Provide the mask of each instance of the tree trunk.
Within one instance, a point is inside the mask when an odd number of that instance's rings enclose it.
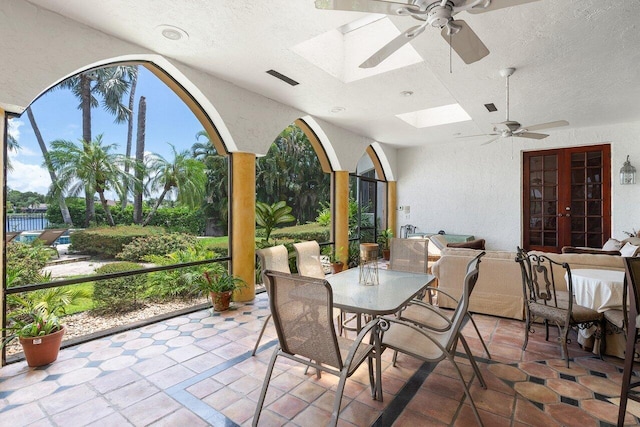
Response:
[[[139,183],[135,190],[133,219],[134,223],[139,224],[142,222],[142,205],[143,187],[142,183],[144,176],[143,164],[144,160],[146,115],[146,100],[144,96],[141,96],[139,100],[138,111],[137,131],[136,152],[136,160],[139,166],[136,169],[135,175]]]
[[[101,203],[104,210],[107,221],[109,225],[109,226],[114,227],[115,223],[111,214],[110,211],[107,201],[104,195],[104,189],[99,189],[98,192]]]
[[[127,160],[131,155],[132,146],[133,130],[133,119],[134,115],[133,113],[135,97],[135,92],[137,84],[137,74],[136,77],[132,79],[129,95],[129,101],[128,106],[129,110],[128,127],[127,138],[126,153],[125,153]],[[128,180],[125,180],[125,193],[123,198],[121,202],[123,211],[125,209],[128,203],[128,195],[129,185]],[[125,163],[125,174],[129,174],[129,163]]]
[[[86,144],[90,143],[92,139],[91,130],[91,77],[86,73],[80,74],[81,96],[82,123],[83,129],[83,139]],[[95,217],[94,193],[92,193],[89,184],[85,182],[85,201],[86,205],[85,220],[84,226],[88,227],[90,223]]]
[[[30,122],[44,158],[44,161],[47,167],[52,183],[52,188],[56,188],[55,195],[58,199],[59,206],[64,223],[72,227],[73,225],[72,219],[65,200],[64,195],[58,188],[58,182],[56,174],[49,160],[48,150],[45,144],[38,126],[36,122],[30,106],[26,111]]]
[[[157,211],[168,191],[167,189],[164,189],[153,208],[152,209],[149,213],[142,226],[147,226]]]

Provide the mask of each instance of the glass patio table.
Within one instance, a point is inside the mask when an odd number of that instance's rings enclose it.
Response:
[[[369,315],[375,317],[396,313],[410,301],[414,296],[433,283],[436,277],[430,274],[414,273],[383,269],[378,269],[379,285],[364,285],[359,283],[359,268],[353,268],[327,277],[326,280],[330,283],[333,293],[333,306],[340,309],[357,314],[357,330],[361,329],[361,315]],[[376,387],[372,394],[374,399],[382,402],[381,367],[381,336],[386,325],[378,325],[372,331],[376,353]]]

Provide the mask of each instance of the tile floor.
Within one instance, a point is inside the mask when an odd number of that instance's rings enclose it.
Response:
[[[266,294],[262,293],[251,303],[235,305],[235,309],[220,314],[205,310],[62,350],[56,362],[44,368],[29,369],[23,361],[0,368],[0,425],[79,426],[90,424],[98,426],[206,426],[243,426],[251,424],[267,364],[276,341],[274,328],[269,326],[256,357],[249,356],[262,323],[269,312]],[[465,329],[465,335],[478,358],[489,389],[483,390],[474,379],[472,394],[486,426],[549,426],[556,425],[605,426],[615,423],[617,407],[601,399],[587,398],[585,389],[592,385],[600,398],[603,392],[613,396],[619,388],[620,372],[615,359],[599,360],[573,343],[570,347],[573,374],[579,371],[579,384],[564,384],[565,377],[552,372],[560,356],[559,344],[544,341],[542,334],[532,334],[527,352],[522,352],[523,324],[517,321],[476,315],[476,319],[494,359],[485,359],[479,341],[470,324]],[[384,402],[371,400],[365,365],[346,382],[339,426],[446,426],[464,426],[477,424],[459,382],[448,362],[444,361],[434,367],[401,354],[396,368],[390,365],[391,353],[383,353],[383,378]],[[281,358],[277,364],[259,425],[318,426],[329,420],[337,377],[324,373],[319,380],[314,374],[306,375],[302,367]],[[465,376],[470,379],[474,372],[465,359],[460,358]],[[628,425],[638,425],[638,419],[629,414]],[[545,378],[543,385],[534,379]],[[549,361],[543,365],[534,361]]]

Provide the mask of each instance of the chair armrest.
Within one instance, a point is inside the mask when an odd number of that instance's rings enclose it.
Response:
[[[406,306],[413,305],[418,306],[423,309],[428,310],[435,315],[442,319],[448,326],[445,328],[439,328],[410,318],[402,316],[402,310],[399,314],[399,317],[401,320],[408,321],[417,325],[424,328],[437,332],[443,332],[447,330],[451,327],[452,323],[450,319],[438,310],[438,308],[428,303],[418,300],[413,300]]]
[[[373,328],[379,324],[381,318],[375,318],[367,323],[360,331],[355,339],[354,339],[344,363],[346,366],[350,366],[355,355],[358,349],[364,338]]]

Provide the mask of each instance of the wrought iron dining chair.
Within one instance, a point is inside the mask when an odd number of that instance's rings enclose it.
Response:
[[[429,287],[425,289],[425,294],[420,295],[405,308],[400,314],[402,318],[427,326],[435,330],[443,331],[450,328],[452,312],[441,310],[433,304],[432,295],[442,293],[457,303],[457,299],[435,287]],[[428,245],[429,239],[410,239],[392,238],[390,243],[391,253],[389,269],[401,271],[424,273],[428,273]],[[488,348],[471,314],[468,311],[465,315],[469,318],[489,359],[491,358]],[[429,297],[427,303],[422,301],[426,293]],[[393,359],[394,366],[397,356],[395,352]]]
[[[568,263],[557,263],[545,255],[535,254],[530,254],[518,247],[516,260],[521,266],[523,293],[525,301],[525,337],[522,349],[526,349],[528,342],[529,332],[534,333],[533,322],[537,320],[542,320],[545,327],[545,340],[548,341],[549,335],[549,321],[558,327],[561,346],[562,356],[566,361],[566,366],[569,367],[568,342],[570,342],[568,335],[572,327],[585,328],[594,325],[598,328],[596,334],[600,334],[601,355],[603,353],[604,345],[603,323],[604,315],[595,310],[575,304],[574,298],[570,267]],[[567,291],[563,291],[556,286],[556,277],[563,277],[553,272],[558,269],[564,269],[567,283]]]
[[[441,333],[396,317],[384,317],[381,321],[381,327],[384,331],[386,326],[383,322],[388,322],[388,330],[383,332],[382,341],[383,348],[389,348],[426,362],[437,363],[445,359],[451,362],[462,383],[466,397],[468,398],[477,421],[479,425],[483,425],[479,414],[469,390],[469,385],[465,380],[459,367],[455,360],[458,339],[462,344],[482,388],[486,390],[486,384],[466,341],[461,332],[465,315],[468,309],[469,299],[478,278],[480,260],[484,253],[483,251],[469,263],[464,281],[463,293],[451,319],[450,327]]]
[[[278,337],[278,344],[274,351],[268,366],[253,420],[253,426],[257,426],[275,363],[278,357],[284,357],[300,363],[338,376],[339,380],[335,394],[331,425],[337,425],[341,401],[346,381],[364,361],[368,361],[369,377],[372,394],[375,388],[372,360],[375,352],[374,345],[362,341],[377,324],[377,319],[370,322],[361,330],[354,341],[337,335],[332,318],[333,304],[333,294],[330,284],[323,279],[266,271],[270,288],[270,306]]]
[[[288,251],[284,245],[280,245],[258,250],[256,253],[260,261],[262,272],[262,279],[269,296],[269,288],[267,284],[268,279],[265,274],[267,270],[290,273]],[[268,323],[271,318],[271,313],[265,319],[252,352],[252,356],[255,356],[258,347]]]
[[[636,257],[625,257],[626,284],[628,289],[629,305],[629,318],[630,323],[627,328],[626,347],[621,390],[618,419],[617,426],[623,427],[628,398],[640,403],[640,390],[636,390],[640,385],[640,380],[632,381],[634,362],[636,351],[636,345],[638,341],[640,324],[640,258]]]
[[[316,240],[296,243],[293,244],[296,255],[296,264],[298,272],[301,276],[320,278],[324,278],[325,275],[321,260],[320,247]]]

